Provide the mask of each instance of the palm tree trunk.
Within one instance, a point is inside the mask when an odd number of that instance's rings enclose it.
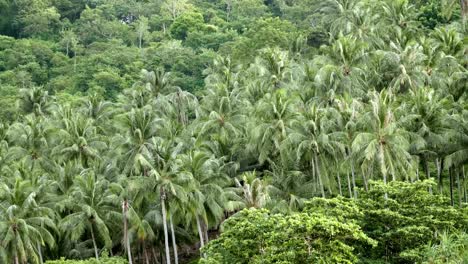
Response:
[[[425,170],[427,179],[431,179],[429,167],[429,163],[426,159],[424,162],[425,166]],[[433,194],[432,187],[433,186],[429,186],[429,193],[432,194]]]
[[[312,180],[316,181],[316,172],[314,158],[311,158],[310,160],[310,164],[312,176]],[[315,184],[312,186],[314,187],[313,192],[315,193],[317,190],[317,188]]]
[[[15,254],[15,264],[19,264],[19,261],[18,256],[19,255]]]
[[[364,186],[366,192],[368,192],[368,187],[367,174],[370,172],[365,172],[363,168],[361,168],[362,175]]]
[[[354,166],[354,164],[355,163],[351,162],[351,169],[352,179],[352,183],[353,189],[354,199],[357,199],[357,196],[356,181]]]
[[[146,243],[143,243],[143,247],[144,255],[146,263],[146,264],[150,264],[149,260],[148,251],[147,253]]]
[[[318,161],[317,154],[316,155],[315,153],[314,158],[316,165],[316,170],[319,183],[319,185],[321,192],[323,198],[327,197],[325,196],[325,192],[322,179],[321,176],[320,169]]]
[[[141,51],[142,45],[142,33],[139,33],[139,48]]]
[[[349,172],[348,170],[347,175],[347,183],[349,195],[349,198],[352,198],[353,197],[352,192],[351,186],[351,182]]]
[[[449,168],[449,175],[450,187],[449,185],[450,189],[450,192],[451,206],[454,206],[453,189],[453,169],[451,168]]]
[[[204,242],[202,230],[200,220],[198,215],[196,218],[197,223],[197,227],[199,235],[200,243],[201,246],[199,247],[203,247],[204,246]]]
[[[175,264],[178,264],[178,257],[177,246],[175,234],[174,229],[173,222],[172,217],[173,219],[172,214],[170,218],[170,223],[172,239],[173,249]]]
[[[38,241],[37,246],[37,247],[39,258],[40,264],[43,264],[43,259],[41,247],[40,243]]]
[[[384,150],[383,146],[380,142],[379,147],[379,156],[381,168],[382,178],[383,176],[383,182],[386,187],[387,183],[387,173],[385,165]],[[388,198],[388,194],[386,190],[384,196],[387,201]]]
[[[339,191],[340,196],[343,196],[342,192],[342,188],[341,183],[340,173],[338,171],[337,175],[337,179],[338,183]]]
[[[74,64],[73,69],[74,67],[74,72],[76,72],[77,63],[76,52],[75,50],[74,53]]]
[[[124,200],[122,203],[122,211],[124,228],[124,232],[125,250],[126,248],[129,264],[133,264],[131,252],[131,249],[130,240],[128,236],[127,216],[128,206],[128,200]]]
[[[164,190],[161,190],[161,200],[162,212],[163,220],[164,234],[165,242],[166,260],[166,264],[170,264],[171,263],[170,258],[169,241],[168,237],[167,218],[167,214],[165,206],[165,194]]]
[[[439,193],[442,194],[443,194],[443,183],[441,173],[442,175],[442,162],[440,162],[438,158],[436,158],[436,162],[437,172],[438,181]]]
[[[203,222],[203,227],[205,239],[205,240],[206,245],[209,241],[208,230],[208,222],[207,224],[204,220]]]
[[[96,242],[93,228],[92,223],[91,223],[90,227],[91,226],[90,230],[91,232],[92,240],[94,248],[96,260],[99,260],[99,256]]]
[[[466,185],[465,178],[466,180],[465,169],[463,165],[462,167],[462,171],[463,183],[462,181],[463,185],[463,192],[465,203],[468,203],[468,199],[467,194]]]
[[[462,192],[460,178],[460,171],[457,167],[456,171],[457,183],[457,189],[459,205],[461,208],[462,204]]]
[[[154,263],[158,263],[159,264],[158,256],[157,254],[154,246],[152,246],[152,252],[154,260]]]

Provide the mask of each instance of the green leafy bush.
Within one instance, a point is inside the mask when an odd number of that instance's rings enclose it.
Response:
[[[345,198],[324,199],[316,198],[307,203],[304,211],[322,216],[335,217],[342,221],[352,221],[359,224],[366,235],[378,242],[377,247],[369,247],[365,246],[361,249],[363,258],[373,263],[377,259],[386,259],[387,263],[411,263],[423,261],[423,249],[429,241],[439,241],[442,232],[457,233],[468,225],[468,215],[466,209],[459,209],[449,206],[448,197],[430,194],[428,189],[435,186],[433,181],[414,182],[415,183],[403,182],[391,182],[386,185],[381,182],[372,182],[368,192],[363,192],[360,198],[356,201]],[[388,199],[384,198],[387,193]]]
[[[352,243],[362,243],[372,246],[376,245],[375,241],[366,236],[362,231],[359,226],[353,223],[340,221],[336,218],[304,212],[291,215],[272,214],[267,210],[245,209],[227,220],[223,226],[224,231],[219,238],[209,243],[202,251],[207,255],[207,259],[202,259],[200,263],[355,263],[357,260]]]

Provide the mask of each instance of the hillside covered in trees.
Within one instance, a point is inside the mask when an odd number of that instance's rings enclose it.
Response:
[[[462,0],[0,0],[0,263],[28,264],[281,263],[455,263],[468,263],[468,44],[467,31],[468,1]]]

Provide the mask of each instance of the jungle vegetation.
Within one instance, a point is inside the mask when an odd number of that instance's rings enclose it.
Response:
[[[468,74],[467,29],[468,1],[462,0],[72,0],[0,0],[0,263],[37,264],[272,263],[468,263]]]

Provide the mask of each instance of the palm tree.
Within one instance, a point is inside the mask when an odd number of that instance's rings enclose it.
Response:
[[[118,213],[118,205],[111,194],[109,187],[109,183],[104,179],[98,176],[94,175],[93,171],[89,169],[83,171],[79,176],[75,178],[75,183],[71,192],[65,199],[58,204],[69,210],[70,214],[66,215],[61,221],[59,225],[61,231],[67,235],[71,240],[76,241],[82,238],[86,231],[90,232],[92,242],[94,248],[95,258],[99,260],[99,252],[96,234],[103,240],[105,248],[109,249],[112,243],[108,228],[112,223],[117,221],[120,217],[120,213]]]
[[[46,119],[42,117],[28,116],[21,123],[19,122],[12,124],[9,128],[6,134],[13,146],[9,150],[12,159],[21,159],[28,166],[31,171],[44,167],[46,168],[50,163],[50,149],[49,137],[51,134],[51,129],[48,127]]]
[[[428,88],[422,88],[410,93],[411,95],[407,106],[408,112],[417,115],[414,124],[410,127],[407,128],[417,134],[420,138],[424,140],[422,148],[416,148],[412,147],[413,151],[417,150],[416,154],[420,157],[420,159],[423,164],[425,172],[427,178],[431,178],[430,174],[429,163],[431,161],[435,161],[446,145],[444,136],[446,129],[444,119],[444,117],[447,113],[446,109],[450,109],[450,101],[445,98],[443,98],[433,90]],[[411,145],[415,146],[420,141],[413,141]]]
[[[37,87],[36,86],[29,88],[24,88],[20,90],[20,101],[19,99],[21,110],[26,114],[35,113],[33,114],[37,116],[47,114],[51,103],[51,98],[46,90],[42,87]]]
[[[267,183],[263,180],[258,177],[256,172],[255,171],[251,172],[244,172],[240,177],[235,179],[236,186],[242,191],[243,195],[243,201],[246,208],[263,208],[268,202],[270,198],[268,192],[269,187]]]
[[[15,264],[23,263],[27,263],[28,260],[37,263],[42,262],[42,255],[40,246],[48,246],[51,248],[55,246],[55,240],[51,231],[56,231],[54,220],[55,216],[53,210],[42,205],[37,202],[35,188],[30,181],[17,178],[11,187],[4,183],[0,185],[0,234],[2,238],[2,247],[5,251],[4,259],[8,259],[8,263],[13,259]]]
[[[324,55],[316,57],[313,62],[321,66],[315,77],[315,82],[319,91],[323,94],[331,89],[334,91],[342,93],[346,92],[351,95],[362,94],[362,90],[365,90],[367,84],[365,81],[365,63],[367,56],[367,48],[364,43],[359,41],[355,37],[339,35],[338,39],[330,46],[322,48]]]
[[[351,179],[349,179],[349,171],[347,172],[348,186],[350,193],[350,198],[353,197],[357,200],[356,173],[355,168],[356,158],[352,150],[352,143],[355,137],[358,132],[359,112],[363,110],[363,105],[357,100],[346,97],[342,97],[337,103],[337,109],[340,113],[343,120],[344,129],[342,129],[343,133],[342,142],[345,147],[345,154],[346,162],[342,164],[346,169],[351,170]],[[368,185],[365,185],[366,190]]]
[[[166,254],[166,262],[169,263],[171,262],[169,246],[168,225],[168,221],[167,212],[168,214],[167,202],[174,198],[181,200],[183,202],[188,200],[187,195],[187,191],[192,183],[192,176],[182,170],[181,163],[178,157],[180,149],[179,145],[175,144],[173,140],[168,140],[158,137],[153,137],[148,146],[149,155],[141,156],[138,160],[137,165],[140,171],[146,172],[145,176],[142,180],[146,183],[143,188],[146,190],[153,190],[154,198],[159,199],[160,209],[161,210]]]
[[[124,114],[122,125],[128,135],[125,137],[115,137],[113,140],[117,146],[120,146],[123,151],[122,155],[123,161],[122,165],[124,172],[134,175],[145,174],[149,171],[140,171],[138,166],[136,166],[141,159],[151,159],[150,147],[152,138],[157,135],[157,130],[161,121],[161,119],[156,118],[153,112],[149,107],[146,107],[141,109],[133,109],[129,112]]]
[[[114,107],[114,104],[108,101],[104,101],[98,94],[92,94],[87,97],[82,99],[82,105],[80,109],[84,116],[93,120],[95,126],[98,128],[99,132],[104,132],[103,127],[106,123],[113,115],[116,111]]]
[[[220,223],[224,216],[224,211],[233,211],[239,207],[239,202],[231,199],[237,197],[230,187],[232,181],[227,175],[224,170],[223,160],[217,159],[208,152],[191,150],[186,153],[179,156],[183,171],[189,174],[193,177],[195,188],[190,191],[197,193],[190,196],[200,198],[198,202],[198,213],[197,217],[202,221],[204,231],[207,232],[211,224],[216,225]],[[207,242],[208,237],[205,234]]]
[[[90,161],[95,160],[99,160],[100,154],[107,146],[98,133],[97,127],[93,125],[94,121],[79,114],[73,114],[70,119],[64,118],[61,120],[59,130],[54,134],[60,139],[57,145],[52,151],[61,161],[75,160],[81,163],[87,169],[90,165]]]
[[[409,152],[409,147],[408,132],[403,129],[402,124],[402,119],[398,120],[394,113],[387,91],[383,91],[379,93],[373,91],[370,95],[371,99],[370,104],[370,108],[361,118],[360,127],[364,130],[357,134],[352,144],[352,150],[355,152],[362,164],[363,169],[373,171],[376,165],[380,169],[377,171],[381,174],[384,184],[387,184],[389,173],[392,177],[392,180],[396,180],[398,176],[406,174],[411,166],[411,156]]]
[[[312,179],[317,179],[322,197],[325,197],[325,184],[327,183],[330,191],[332,179],[325,179],[323,174],[328,174],[325,164],[329,162],[330,158],[337,157],[344,154],[344,147],[339,139],[342,135],[339,124],[341,118],[338,111],[332,108],[321,108],[314,103],[311,103],[298,119],[294,120],[292,124],[293,129],[289,136],[289,142],[293,145],[292,149],[296,149],[296,157],[297,161],[305,164],[311,172]]]
[[[405,92],[410,89],[413,90],[421,86],[426,78],[424,74],[424,70],[422,66],[425,57],[422,51],[422,47],[418,44],[414,45],[409,45],[402,47],[400,47],[392,43],[390,46],[392,47],[394,51],[389,51],[391,55],[397,60],[396,66],[391,74],[393,75],[393,78],[389,85],[391,92]]]
[[[355,0],[327,0],[322,2],[318,6],[318,11],[323,14],[323,18],[325,25],[329,27],[334,37],[340,32],[349,33],[353,27],[353,23],[355,15],[356,10],[362,7],[360,2]]]
[[[131,182],[125,179],[120,183],[111,183],[110,188],[111,191],[115,197],[113,199],[121,200],[122,213],[123,225],[123,240],[124,248],[127,254],[129,264],[133,264],[131,241],[129,234],[129,229],[128,225],[129,219],[129,210],[131,209],[129,193],[129,187],[125,188],[124,186],[128,186]]]
[[[453,179],[453,173],[456,173],[458,189],[458,196],[460,207],[462,204],[462,197],[466,187],[463,183],[463,189],[460,178],[460,174],[468,162],[468,122],[466,121],[468,117],[468,110],[463,109],[461,112],[451,116],[447,122],[452,129],[448,130],[445,136],[449,138],[448,142],[448,146],[446,147],[448,154],[444,160],[444,166],[450,170],[450,190],[452,206],[454,204],[453,199],[452,185]]]
[[[272,93],[268,93],[257,103],[255,111],[255,118],[252,118],[249,123],[248,131],[250,131],[250,141],[246,148],[250,149],[253,153],[258,153],[258,160],[261,164],[266,161],[270,163],[274,163],[275,159],[279,157],[280,153],[281,143],[287,138],[291,121],[293,120],[297,114],[294,108],[293,101],[290,95],[285,89],[279,89]]]
[[[142,86],[156,98],[160,93],[165,92],[172,88],[169,79],[169,73],[166,73],[163,68],[159,68],[154,71],[149,71],[145,69],[141,70],[140,80],[133,86]]]

